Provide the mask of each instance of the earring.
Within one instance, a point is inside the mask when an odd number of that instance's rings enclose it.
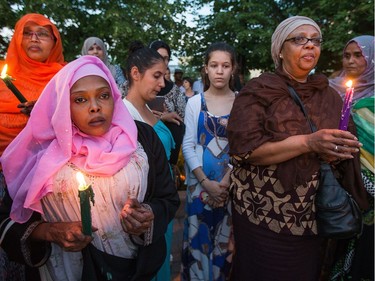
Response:
[[[279,53],[279,57],[282,59],[283,58],[281,53],[280,55]]]

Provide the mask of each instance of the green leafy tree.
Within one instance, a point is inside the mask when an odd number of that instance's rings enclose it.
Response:
[[[112,60],[124,66],[129,44],[132,40],[140,40],[145,43],[158,39],[166,40],[181,59],[181,63],[190,74],[194,68],[198,72],[203,62],[204,53],[210,43],[221,41],[225,41],[233,45],[237,51],[240,72],[245,73],[250,69],[272,70],[274,68],[270,53],[271,37],[274,30],[281,21],[292,15],[304,15],[312,18],[321,26],[324,40],[321,57],[317,69],[328,74],[333,71],[341,68],[341,54],[344,44],[352,37],[365,34],[374,35],[374,9],[372,0],[358,1],[343,0],[339,1],[323,0],[265,0],[261,1],[233,0],[210,1],[204,0],[160,0],[156,1],[144,0],[131,1],[109,0],[74,0],[44,1],[32,0],[14,1],[0,0],[0,8],[2,12],[0,19],[1,27],[12,29],[19,18],[26,13],[33,12],[44,14],[54,21],[62,34],[65,58],[68,62],[78,56],[84,40],[90,36],[100,37],[107,43]],[[9,40],[0,34],[0,57],[4,57]],[[203,5],[210,5],[213,13],[199,17],[197,12]],[[192,28],[188,27],[185,17],[186,13],[194,14],[196,26]]]
[[[187,51],[188,55],[198,54],[191,62],[198,66],[202,63],[204,52],[211,43],[219,41],[224,41],[234,46],[238,56],[238,66],[242,73],[249,69],[270,69],[272,62],[269,54],[270,46],[269,40],[272,34],[272,28],[274,24],[274,18],[265,16],[271,12],[278,11],[278,7],[274,3],[274,1],[266,0],[261,3],[253,3],[253,1],[214,1],[212,7],[213,13],[207,16],[200,17],[194,36],[200,40],[191,43],[193,48]]]
[[[35,0],[25,1],[10,1],[0,0],[1,11],[6,11],[6,22],[1,16],[1,26],[12,29],[19,18],[23,15],[30,12],[44,14],[56,24],[62,34],[65,59],[69,61],[77,57],[80,53],[83,42],[89,36],[101,37],[108,45],[108,51],[113,61],[124,66],[130,42],[134,40],[140,40],[146,44],[156,39],[164,40],[177,50],[183,34],[188,33],[185,19],[177,17],[190,5],[188,0],[169,1],[165,0],[151,1],[143,0],[131,1],[109,0],[79,0],[39,1]],[[0,56],[4,57],[8,42],[6,38],[0,36],[1,40]]]
[[[341,69],[342,63],[342,50],[347,41],[356,36],[363,35],[374,35],[374,3],[372,0],[364,1],[349,1],[351,0],[340,1],[320,0],[318,5],[313,6],[315,1],[310,1],[310,6],[315,8],[306,9],[308,7],[301,5],[300,12],[314,19],[318,23],[322,30],[324,41],[322,48],[322,53],[318,65],[318,69],[329,73],[335,70]]]
[[[186,54],[193,57],[191,63],[197,66],[201,65],[204,51],[210,43],[217,41],[226,41],[234,46],[238,54],[239,68],[243,74],[248,69],[272,70],[274,67],[271,56],[271,37],[274,30],[279,23],[286,18],[293,15],[302,15],[310,17],[318,23],[322,30],[324,41],[321,57],[317,66],[318,70],[328,74],[333,71],[341,68],[341,54],[344,44],[351,38],[358,35],[368,34],[373,35],[374,27],[374,12],[373,1],[359,1],[343,0],[339,1],[321,0],[278,1],[274,0],[253,1],[237,0],[207,1],[201,0],[198,5],[210,4],[212,8],[212,14],[200,17],[193,37],[198,39],[186,45]]]
[[[13,27],[17,19],[17,15],[13,12],[12,13],[11,5],[8,1],[4,1],[0,0],[0,9],[1,13],[0,22],[0,27],[7,27],[10,25],[9,24]],[[8,45],[8,41],[6,37],[0,35],[0,58],[3,57],[6,51]]]

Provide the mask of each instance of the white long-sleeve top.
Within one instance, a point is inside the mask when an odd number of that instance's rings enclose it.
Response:
[[[197,180],[192,172],[195,168],[202,166],[202,147],[198,143],[197,135],[198,129],[198,121],[201,108],[201,94],[192,97],[188,100],[185,111],[185,117],[184,122],[186,127],[183,141],[182,146],[182,150],[184,157],[185,161],[186,183],[188,186],[197,182]]]

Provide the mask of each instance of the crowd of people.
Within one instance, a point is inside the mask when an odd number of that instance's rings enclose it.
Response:
[[[235,48],[226,42],[214,42],[207,48],[199,79],[195,81],[176,68],[173,82],[168,65],[172,54],[170,46],[160,39],[147,44],[135,40],[130,46],[128,57],[122,66],[110,63],[106,44],[99,37],[89,37],[83,42],[81,56],[68,63],[64,60],[62,42],[58,29],[48,18],[39,14],[26,14],[17,23],[3,65],[8,64],[7,73],[27,101],[19,101],[6,84],[0,81],[0,281],[150,280],[159,281],[172,280],[170,264],[174,217],[181,203],[176,186],[177,163],[182,154],[185,163],[186,187],[185,214],[182,239],[180,280],[215,281],[263,281],[374,280],[374,36],[362,35],[343,43],[342,68],[333,79],[314,72],[320,56],[323,36],[319,26],[313,19],[302,16],[292,16],[282,21],[273,32],[270,47],[275,69],[240,85]],[[343,187],[359,205],[363,216],[363,231],[351,239],[321,238],[317,227],[315,198],[319,185],[320,162],[328,163]],[[354,91],[348,130],[339,130],[339,124],[349,78],[353,81]],[[292,88],[299,96],[316,130],[312,131],[303,112],[291,95]],[[164,101],[161,108],[152,108],[151,102],[159,97]],[[76,175],[83,175],[84,182],[78,182]]]

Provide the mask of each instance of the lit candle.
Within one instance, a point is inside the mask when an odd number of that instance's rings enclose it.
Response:
[[[14,80],[11,76],[7,75],[7,64],[5,64],[1,73],[1,78],[4,82],[6,85],[12,92],[21,103],[24,103],[28,101],[26,99],[21,93],[15,86],[12,82],[12,80]]]
[[[91,225],[91,209],[90,200],[94,205],[94,194],[91,185],[87,185],[84,178],[83,174],[81,172],[77,172],[76,176],[77,180],[79,183],[79,188],[78,186],[79,193],[81,214],[82,230],[83,234],[90,236],[91,236],[92,232]]]
[[[351,105],[354,91],[354,88],[352,88],[352,82],[350,79],[346,84],[347,87],[343,105],[341,113],[341,117],[339,127],[340,130],[347,130],[350,114],[351,109]]]

